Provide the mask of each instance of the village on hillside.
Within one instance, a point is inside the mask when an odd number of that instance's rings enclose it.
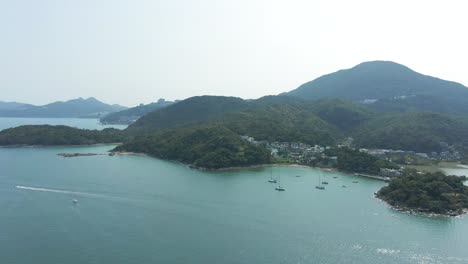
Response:
[[[241,138],[253,144],[265,147],[271,152],[272,157],[279,158],[295,163],[316,167],[327,168],[332,168],[336,167],[338,160],[338,156],[330,156],[326,154],[327,150],[334,148],[345,148],[356,149],[353,145],[353,139],[349,137],[336,146],[322,146],[316,145],[312,146],[301,142],[269,142],[265,140],[258,141],[252,137],[243,135]],[[391,178],[401,176],[405,165],[418,165],[417,161],[423,160],[430,161],[455,161],[464,157],[459,151],[452,151],[449,145],[444,142],[440,142],[442,152],[420,153],[413,151],[385,149],[375,149],[359,148],[358,150],[369,155],[401,165],[399,169],[380,168],[379,176]]]

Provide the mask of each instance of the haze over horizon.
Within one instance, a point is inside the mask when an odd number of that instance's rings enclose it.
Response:
[[[468,85],[468,52],[468,36],[464,34],[468,19],[464,14],[467,7],[466,1],[389,1],[384,3],[370,0],[344,1],[266,1],[258,0],[224,1],[208,0],[200,2],[182,0],[168,1],[120,1],[114,0],[44,1],[21,0],[0,2],[0,33],[5,41],[0,43],[0,77],[1,101],[15,101],[39,105],[81,97],[94,97],[107,103],[129,106],[155,101],[160,98],[171,100],[200,95],[221,95],[253,98],[289,91],[306,82],[325,74],[352,67],[364,61],[387,60],[399,63],[421,73]]]

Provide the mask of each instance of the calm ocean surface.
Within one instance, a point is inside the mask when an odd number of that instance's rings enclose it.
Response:
[[[90,152],[105,153],[111,146],[73,148],[54,147],[46,148],[0,148],[0,259],[2,263],[254,263],[468,263],[468,218],[431,218],[408,215],[391,210],[383,203],[373,198],[373,194],[385,183],[342,174],[298,167],[273,167],[273,175],[280,176],[286,192],[276,192],[268,181],[270,168],[251,169],[223,172],[202,172],[190,169],[179,164],[142,156],[101,156],[66,158],[55,155],[61,152]],[[324,192],[314,189],[320,176],[331,183]],[[71,200],[76,198],[80,201],[75,207]]]
[[[280,176],[285,192],[274,191],[274,185],[267,182],[270,176],[270,168],[249,169],[219,172],[204,172],[190,169],[180,164],[142,156],[98,156],[66,158],[55,155],[62,152],[83,152],[106,153],[112,146],[86,147],[0,148],[0,263],[14,264],[55,263],[83,264],[88,263],[289,263],[357,263],[361,264],[392,263],[468,263],[468,217],[450,218],[432,218],[409,215],[391,210],[382,202],[372,197],[373,193],[383,186],[383,182],[337,173],[299,167],[271,167],[274,177]],[[320,178],[328,180],[329,184],[324,191],[314,189]],[[73,205],[72,199],[79,199],[78,205]]]

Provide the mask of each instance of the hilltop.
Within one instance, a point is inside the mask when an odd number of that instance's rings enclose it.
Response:
[[[429,111],[434,112],[456,114],[468,114],[468,88],[461,84],[421,74],[403,65],[388,61],[373,61],[362,63],[352,68],[325,75],[304,84],[285,94],[302,99],[339,98],[367,104],[371,108],[382,111],[403,112]]]

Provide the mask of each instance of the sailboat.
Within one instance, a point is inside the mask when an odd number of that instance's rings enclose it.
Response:
[[[278,178],[278,184],[276,188],[275,189],[275,190],[280,191],[285,191],[285,189],[281,186],[280,181],[280,176],[282,175],[279,175]]]
[[[273,183],[277,183],[277,180],[273,178],[272,173],[272,167],[270,167],[270,180],[269,178],[268,182]]]
[[[326,188],[320,184],[322,184],[321,181],[321,174],[319,174],[319,185],[315,186],[316,189],[323,190]]]
[[[328,184],[328,181],[324,180],[323,182],[322,180],[322,184]],[[324,177],[325,179],[325,176]]]

